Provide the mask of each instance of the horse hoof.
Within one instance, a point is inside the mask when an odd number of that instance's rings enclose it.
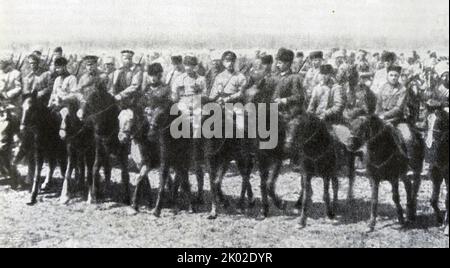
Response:
[[[67,205],[69,203],[70,199],[70,198],[66,196],[64,197],[60,197],[59,203],[63,205]]]
[[[306,227],[306,222],[301,223],[303,222],[301,222],[297,224],[298,228],[301,229],[305,229]]]
[[[207,219],[209,220],[213,220],[217,219],[217,215],[215,214],[212,214],[208,215]]]
[[[335,213],[330,212],[328,213],[327,214],[328,219],[329,217],[329,220],[334,220],[336,216]]]
[[[448,225],[447,225],[444,230],[444,234],[447,236],[449,236],[449,229]]]
[[[375,231],[375,227],[373,226],[368,226],[365,232],[366,233],[373,233]]]
[[[30,202],[26,203],[28,206],[32,206],[36,204],[38,202],[35,200],[31,200]]]
[[[153,215],[154,216],[158,218],[160,217],[161,213],[161,211],[155,209],[152,213]]]
[[[43,183],[40,188],[40,190],[44,192],[49,191],[50,187],[49,188],[49,183]]]
[[[248,206],[250,208],[254,208],[256,205],[256,201],[257,200],[253,199],[249,201]]]
[[[138,214],[139,212],[137,208],[131,207],[127,207],[126,210],[126,214],[129,216],[134,216]]]

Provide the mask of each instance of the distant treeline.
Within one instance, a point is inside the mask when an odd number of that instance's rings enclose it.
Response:
[[[171,48],[194,49],[220,49],[224,48],[239,49],[261,48],[270,49],[276,49],[282,46],[291,48],[297,50],[324,49],[336,47],[347,48],[384,49],[414,49],[418,50],[423,49],[444,49],[448,50],[449,39],[448,35],[436,37],[431,36],[425,40],[406,40],[402,38],[366,37],[332,36],[320,37],[316,35],[306,34],[287,35],[280,33],[279,35],[253,34],[246,34],[224,35],[219,34],[199,35],[179,35],[151,34],[137,38],[115,37],[107,35],[101,37],[82,40],[53,40],[50,38],[46,40],[36,40],[24,42],[20,42],[8,44],[8,49],[19,50],[25,50],[37,45],[44,47],[53,47],[57,45],[65,46],[82,51],[87,51],[94,48],[98,49],[113,50],[120,49],[125,47],[136,48],[161,49]]]

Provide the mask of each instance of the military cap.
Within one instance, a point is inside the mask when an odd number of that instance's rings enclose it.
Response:
[[[135,54],[134,51],[130,50],[123,50],[122,49],[121,54],[131,54],[133,56]]]
[[[63,52],[62,47],[59,46],[55,48],[53,52],[56,53],[62,53]]]
[[[449,63],[445,61],[442,61],[435,65],[435,70],[436,72],[439,76],[440,77],[444,74],[449,72]]]
[[[197,57],[193,56],[185,56],[184,59],[183,64],[185,65],[189,65],[194,66],[198,65],[198,61]]]
[[[0,62],[4,62],[7,63],[11,62],[12,58],[12,54],[10,53],[1,53],[0,56]]]
[[[108,56],[104,58],[103,61],[104,64],[114,64],[115,62],[115,61],[114,57],[110,56]]]
[[[435,52],[433,52],[430,54],[430,58],[437,58],[437,53]]]
[[[396,60],[396,54],[394,52],[390,52],[386,51],[387,52],[383,52],[383,54],[381,56],[381,60],[384,62],[388,61],[392,61],[392,62]]]
[[[380,55],[380,53],[379,52],[375,52],[375,54],[374,52],[372,56],[375,57]]]
[[[40,61],[40,59],[37,55],[33,54],[29,54],[27,58],[30,60],[32,60],[38,62]]]
[[[83,61],[85,61],[97,63],[98,59],[98,57],[94,55],[86,55],[83,59]]]
[[[402,71],[402,67],[400,66],[389,66],[387,69],[387,71],[388,73],[394,71],[394,72],[398,72],[400,75]]]
[[[325,64],[320,66],[320,74],[324,74],[325,75],[331,74],[333,73],[333,69],[332,65],[329,64]]]
[[[297,58],[304,57],[304,53],[302,52],[297,52],[296,55]]]
[[[310,53],[309,57],[311,60],[316,59],[323,59],[323,52],[321,51],[314,51]]]
[[[154,64],[150,64],[147,69],[147,73],[151,76],[155,76],[160,74],[163,73],[163,68],[161,64],[159,63],[152,63]]]
[[[57,58],[54,63],[56,67],[57,66],[66,66],[68,64],[68,60],[66,58],[62,57],[58,58]]]
[[[294,52],[291,50],[284,48],[280,48],[278,51],[277,56],[276,54],[276,59],[279,60],[283,62],[292,62],[294,59]]]
[[[342,50],[338,50],[334,52],[332,56],[332,58],[336,58],[334,59],[341,57],[345,57],[344,52]]]
[[[261,64],[263,64],[268,65],[273,64],[273,56],[271,55],[266,55],[262,57],[261,58]]]
[[[236,61],[237,57],[237,56],[234,52],[230,51],[225,51],[222,55],[222,60],[225,60]]]
[[[180,64],[184,61],[183,60],[181,55],[173,55],[175,56],[171,56],[171,60],[172,64]]]

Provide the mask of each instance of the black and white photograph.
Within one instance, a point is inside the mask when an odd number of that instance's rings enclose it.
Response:
[[[280,258],[270,249],[287,248],[449,248],[449,143],[449,2],[444,0],[96,0],[0,0],[0,248],[165,248],[186,250],[171,257],[170,262],[206,265],[217,263],[276,263]],[[242,254],[192,254],[197,249],[246,249]]]

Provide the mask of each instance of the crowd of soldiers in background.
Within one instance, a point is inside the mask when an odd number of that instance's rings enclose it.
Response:
[[[119,101],[125,101],[129,95],[140,89],[144,90],[151,67],[158,63],[164,72],[162,82],[176,92],[179,78],[184,74],[187,66],[191,66],[196,75],[204,78],[205,88],[203,94],[210,95],[216,79],[226,68],[222,65],[225,56],[230,56],[236,71],[244,76],[241,87],[249,88],[268,75],[280,73],[279,64],[274,64],[274,60],[290,62],[289,73],[299,76],[304,98],[302,104],[305,110],[319,109],[320,103],[314,104],[313,90],[319,83],[319,74],[331,74],[334,83],[342,88],[343,95],[332,101],[345,108],[344,116],[349,117],[357,116],[361,109],[373,113],[376,108],[376,99],[387,80],[388,69],[396,66],[400,76],[399,82],[407,91],[406,109],[405,116],[410,124],[419,126],[425,123],[424,104],[429,99],[438,99],[448,108],[448,72],[448,57],[429,51],[424,55],[419,55],[416,51],[406,54],[386,51],[371,53],[362,49],[355,51],[336,48],[326,51],[313,51],[307,55],[300,51],[296,52],[281,49],[275,57],[263,51],[257,50],[253,56],[212,52],[207,55],[187,55],[183,61],[183,54],[164,55],[155,52],[151,55],[143,55],[139,57],[131,50],[122,51],[120,60],[112,56],[99,57],[92,55],[66,55],[61,47],[56,48],[44,54],[41,49],[36,49],[26,54],[7,54],[1,56],[0,85],[0,97],[3,111],[7,104],[12,114],[19,118],[20,112],[20,95],[36,90],[40,99],[50,106],[58,106],[58,101],[65,98],[70,93],[75,93],[88,87],[93,83],[89,74],[95,73],[105,78],[107,90]],[[335,105],[328,103],[324,106]]]

